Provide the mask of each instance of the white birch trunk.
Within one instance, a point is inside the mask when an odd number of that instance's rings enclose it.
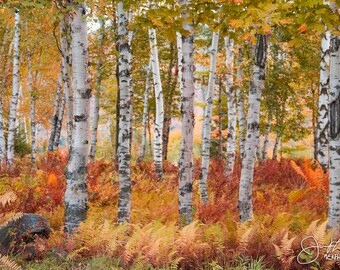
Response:
[[[227,101],[228,107],[228,128],[227,147],[226,160],[225,175],[229,178],[233,175],[236,153],[236,124],[237,118],[236,103],[236,99],[234,83],[234,41],[228,37],[225,37],[226,61],[226,66],[227,72],[225,84],[226,84]]]
[[[271,115],[269,115],[267,124],[266,125],[265,136],[263,146],[261,159],[263,160],[267,159],[267,154],[269,143],[269,137],[271,126]]]
[[[179,174],[179,216],[180,222],[187,224],[192,221],[192,192],[193,170],[193,134],[195,118],[194,114],[194,46],[193,25],[189,18],[190,15],[184,11],[182,11],[181,16],[183,20],[183,27],[189,34],[182,35],[182,57],[181,61],[182,65],[182,81],[183,87],[181,101],[182,131],[180,155]],[[186,9],[191,2],[188,0],[181,0],[182,9]]]
[[[330,40],[330,78],[329,101],[329,151],[330,155],[329,172],[329,191],[330,189],[329,198],[328,221],[328,227],[331,228],[339,229],[340,211],[340,37],[332,34]]]
[[[252,190],[256,152],[259,136],[260,105],[261,94],[264,87],[265,70],[267,55],[267,38],[262,35],[257,35],[257,42],[255,50],[255,60],[253,72],[253,77],[250,85],[248,117],[247,126],[248,125],[245,148],[245,155],[242,161],[242,166],[240,183],[239,194],[238,208],[240,216],[240,221],[243,222],[251,219],[253,215],[252,198]]]
[[[214,89],[216,78],[216,72],[217,56],[219,36],[219,32],[213,32],[212,45],[210,60],[210,68],[209,73],[208,90],[205,102],[204,117],[202,127],[203,132],[202,143],[202,160],[199,181],[200,194],[201,202],[205,203],[209,201],[208,192],[207,182],[209,169],[210,155],[210,144],[212,119],[212,115],[214,94]]]
[[[317,132],[317,159],[320,164],[325,172],[328,170],[329,158],[328,126],[329,125],[328,116],[328,103],[329,81],[329,55],[330,37],[330,33],[328,30],[322,38],[321,49],[320,74],[319,96],[318,105]]]
[[[93,117],[91,138],[90,147],[90,156],[89,154],[90,159],[94,161],[96,155],[97,141],[97,137],[99,121],[100,98],[100,96],[102,91],[102,87],[101,83],[102,79],[102,50],[104,34],[104,21],[100,20],[100,25],[98,41],[99,56],[98,57],[96,75],[97,73],[96,85],[97,91],[95,96],[94,97],[94,108]]]
[[[148,111],[148,100],[150,85],[150,77],[151,65],[151,61],[147,68],[146,79],[145,89],[144,93],[143,108],[142,130],[142,144],[139,156],[137,162],[137,164],[141,164],[140,163],[143,159],[145,154],[146,144],[146,133],[147,129]]]
[[[59,109],[61,101],[62,89],[62,67],[61,67],[58,79],[56,95],[53,114],[51,121],[51,132],[49,140],[48,148],[48,152],[54,151],[53,150],[53,146],[54,144],[56,131],[58,120]]]
[[[31,132],[31,162],[34,163],[36,162],[36,122],[35,118],[36,106],[36,92],[34,88],[33,87],[33,79],[31,65],[31,53],[29,49],[27,49],[27,59],[28,79],[28,90],[30,93],[31,100],[30,107],[30,112]]]
[[[278,151],[280,140],[280,136],[277,134],[276,133],[276,137],[273,150],[273,154],[272,159],[275,160],[276,160],[278,155]]]
[[[131,137],[130,133],[131,117],[131,98],[132,94],[131,79],[130,64],[129,60],[131,59],[130,52],[130,46],[128,41],[127,18],[127,13],[124,9],[122,0],[118,1],[118,38],[119,60],[118,58],[119,66],[119,85],[120,97],[119,101],[120,113],[118,136],[118,155],[119,177],[118,211],[118,223],[129,222],[130,220],[131,196],[131,184],[130,165],[131,161],[130,144]]]
[[[60,139],[62,128],[63,119],[65,107],[66,102],[66,98],[65,91],[62,96],[62,98],[59,110],[58,119],[57,123],[56,128],[55,136],[53,146],[53,151],[54,151],[58,150],[60,141]]]
[[[87,172],[88,142],[88,138],[90,115],[90,106],[91,90],[89,82],[88,63],[88,43],[86,17],[86,8],[84,4],[73,4],[73,10],[72,19],[70,23],[71,27],[71,47],[73,72],[72,73],[74,94],[74,127],[72,135],[72,142],[70,150],[66,176],[67,185],[64,199],[65,205],[65,232],[72,233],[78,227],[79,223],[85,220],[88,207],[88,193],[86,184]]]
[[[163,146],[163,141],[162,136],[163,132],[164,112],[164,104],[162,87],[160,73],[157,42],[155,29],[151,28],[153,29],[149,29],[149,37],[151,53],[151,62],[153,78],[153,84],[155,93],[156,105],[156,111],[154,127],[154,165],[156,174],[158,179],[163,179],[164,175],[163,174],[163,166],[162,162],[163,154],[162,156]]]
[[[19,10],[15,8],[15,16],[14,37],[13,41],[14,46],[13,59],[13,74],[12,95],[10,109],[9,121],[8,126],[8,132],[7,153],[7,161],[10,166],[14,164],[14,145],[16,125],[18,99],[19,93],[19,76],[20,40],[20,15]]]
[[[71,59],[68,39],[69,31],[68,32],[69,24],[69,13],[65,14],[63,19],[60,20],[61,44],[62,57],[63,75],[64,92],[66,97],[66,108],[67,130],[67,141],[69,147],[71,144],[73,125],[73,96],[71,87],[70,72]]]
[[[178,32],[176,32],[177,42],[177,48],[178,66],[178,79],[180,92],[182,95],[183,89],[182,74],[183,70],[182,57],[182,35]]]

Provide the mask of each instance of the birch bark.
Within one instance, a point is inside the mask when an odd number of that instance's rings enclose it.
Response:
[[[90,159],[94,161],[96,155],[97,141],[97,137],[99,121],[100,98],[100,96],[102,91],[102,87],[101,83],[102,79],[102,50],[104,34],[104,21],[101,20],[100,23],[99,35],[98,40],[98,48],[99,50],[98,55],[97,66],[96,75],[97,73],[96,85],[97,91],[95,96],[94,97],[94,108],[93,117],[91,138],[90,147],[90,156],[89,154]]]
[[[269,137],[271,126],[271,116],[269,113],[268,120],[268,121],[266,125],[265,135],[263,147],[262,151],[262,155],[261,159],[264,160],[267,158],[267,154],[269,143]]]
[[[330,41],[330,78],[329,101],[329,152],[330,156],[329,171],[329,186],[330,184],[328,219],[328,227],[338,230],[340,217],[340,40],[339,36],[331,34]],[[335,3],[333,3],[333,9],[335,12]]]
[[[66,13],[63,19],[60,20],[61,44],[62,58],[63,74],[63,78],[64,90],[66,101],[66,108],[67,130],[67,140],[69,147],[71,144],[73,125],[73,96],[71,87],[70,72],[71,61],[70,50],[70,46],[68,41],[69,29],[69,13]]]
[[[205,103],[203,126],[202,155],[201,168],[200,172],[199,183],[201,202],[205,203],[209,201],[208,192],[207,182],[209,169],[210,155],[210,139],[211,135],[212,115],[214,94],[214,90],[216,77],[216,67],[218,46],[219,36],[219,32],[214,32],[212,40],[212,48],[210,54],[210,65],[208,86],[208,90],[206,98]]]
[[[249,96],[249,105],[247,127],[248,125],[245,148],[245,156],[242,162],[242,166],[240,183],[239,194],[238,208],[240,216],[240,221],[243,222],[251,219],[253,215],[252,198],[252,188],[257,145],[259,136],[260,101],[262,91],[264,87],[265,71],[267,56],[267,37],[262,35],[257,35],[257,42],[255,50],[255,60],[253,72],[253,77],[250,85]]]
[[[179,170],[180,168],[179,177],[179,215],[180,221],[186,224],[190,223],[192,220],[192,186],[193,170],[192,172],[193,164],[193,142],[194,116],[194,57],[193,59],[194,51],[194,46],[193,25],[188,13],[185,10],[191,2],[188,0],[181,0],[180,2],[182,9],[181,16],[183,20],[183,29],[187,31],[187,34],[182,35],[182,57],[181,61],[182,65],[182,79],[181,79],[183,86],[181,101],[182,131]]]
[[[164,111],[164,104],[162,87],[160,73],[157,42],[155,29],[152,27],[149,31],[149,37],[151,53],[151,62],[153,78],[153,86],[155,91],[156,105],[156,111],[154,129],[154,165],[156,174],[158,179],[164,179],[163,170],[163,165],[162,161],[163,155],[162,156],[163,146],[163,141],[162,137],[163,133]]]
[[[147,128],[148,110],[148,100],[150,85],[150,79],[151,63],[150,63],[147,68],[146,79],[145,89],[144,93],[143,108],[142,130],[142,144],[139,156],[137,160],[137,164],[138,166],[143,159],[145,154],[146,144],[146,132]]]
[[[226,88],[228,109],[228,129],[227,146],[226,161],[225,174],[228,178],[233,175],[236,152],[236,113],[237,115],[236,106],[236,98],[234,84],[234,41],[228,37],[225,37],[226,61],[226,66],[227,72],[225,84],[226,84]]]
[[[320,75],[318,108],[317,129],[317,159],[325,172],[327,171],[329,162],[329,152],[328,131],[328,127],[329,123],[328,118],[328,96],[330,79],[329,68],[329,55],[330,37],[330,33],[328,30],[324,36],[323,34],[321,45]]]
[[[59,110],[60,105],[61,101],[62,89],[62,70],[63,68],[61,67],[58,79],[56,95],[53,114],[51,122],[51,132],[49,140],[48,149],[49,152],[53,151],[53,144],[54,146],[56,132],[58,120]]]
[[[72,77],[74,93],[74,125],[68,163],[67,167],[66,178],[67,185],[64,199],[65,205],[65,232],[72,233],[78,227],[79,223],[85,220],[88,207],[88,194],[86,182],[87,174],[88,139],[90,112],[90,106],[91,90],[89,82],[88,63],[88,43],[86,17],[86,8],[84,4],[73,3],[72,5],[74,12],[70,23],[71,29],[71,42],[72,64],[73,68]]]
[[[12,95],[10,109],[8,128],[7,156],[7,161],[10,166],[14,164],[14,145],[16,125],[18,99],[19,95],[19,75],[20,41],[20,15],[19,10],[15,8],[15,16],[14,37],[13,42],[14,46],[13,59],[13,74]]]
[[[31,53],[29,49],[27,47],[27,59],[28,79],[28,89],[30,93],[31,100],[30,107],[30,111],[31,131],[31,162],[34,163],[36,162],[36,120],[35,116],[36,106],[36,92],[34,88],[33,87],[33,79],[31,65]]]
[[[58,119],[56,127],[55,137],[53,145],[53,151],[54,151],[58,150],[59,146],[61,133],[62,129],[62,125],[63,121],[65,106],[66,102],[66,98],[65,91],[64,91],[61,102],[59,110]]]
[[[119,66],[119,91],[120,95],[119,104],[120,117],[119,115],[118,146],[118,156],[119,178],[118,210],[118,223],[129,222],[130,220],[131,196],[131,186],[130,163],[131,158],[130,149],[130,142],[131,138],[130,134],[131,116],[131,93],[132,95],[130,64],[129,60],[131,59],[130,52],[130,47],[128,39],[127,20],[127,13],[124,9],[122,0],[118,1],[118,37],[119,59],[118,58]]]

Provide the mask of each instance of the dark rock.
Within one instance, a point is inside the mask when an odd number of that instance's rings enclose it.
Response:
[[[9,222],[3,226],[0,226],[0,253],[5,254],[18,254],[22,249],[26,245],[35,241],[39,237],[43,237],[48,238],[51,231],[49,222],[41,216],[34,214],[23,214],[23,216],[18,219]],[[35,250],[31,253],[34,254]]]

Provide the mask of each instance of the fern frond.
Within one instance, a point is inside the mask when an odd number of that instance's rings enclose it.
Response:
[[[1,204],[4,208],[7,205],[9,205],[14,202],[17,198],[16,194],[13,192],[12,191],[8,192],[4,193],[6,194],[0,195],[0,206]]]
[[[0,254],[0,268],[6,270],[22,270],[23,268],[16,263],[16,262],[12,260],[7,256],[1,256]]]

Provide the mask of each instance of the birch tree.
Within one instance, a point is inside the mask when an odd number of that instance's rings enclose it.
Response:
[[[131,196],[131,185],[130,164],[131,160],[130,145],[131,135],[130,137],[131,114],[131,98],[132,94],[130,64],[129,60],[131,59],[130,54],[130,49],[127,26],[127,12],[124,10],[123,1],[121,0],[118,3],[118,45],[119,57],[118,61],[119,67],[119,91],[120,95],[119,104],[119,109],[120,113],[119,118],[118,143],[118,156],[119,178],[118,210],[118,223],[129,222],[130,220]]]
[[[64,17],[60,21],[60,33],[62,59],[63,75],[63,79],[64,89],[66,101],[66,108],[67,130],[67,141],[69,146],[71,145],[71,141],[73,126],[73,96],[71,87],[70,72],[71,59],[69,42],[67,37],[69,36],[69,12],[65,12]]]
[[[328,102],[329,106],[329,156],[329,191],[330,189],[329,198],[328,221],[328,227],[338,230],[340,217],[340,183],[340,38],[335,34],[331,34],[330,39],[330,79],[329,98]],[[329,3],[333,11],[336,12],[337,10],[335,3]]]
[[[16,125],[18,99],[19,95],[19,76],[20,44],[20,15],[19,11],[16,7],[14,11],[15,13],[14,38],[13,41],[14,46],[13,57],[13,71],[12,96],[11,100],[10,109],[8,128],[7,154],[7,161],[10,166],[13,165],[14,159],[14,145]]]
[[[96,75],[97,73],[96,85],[97,91],[95,96],[94,97],[94,106],[92,128],[90,147],[90,159],[94,160],[95,159],[97,143],[98,124],[99,124],[100,95],[102,91],[102,87],[101,83],[102,79],[102,52],[104,33],[104,29],[105,25],[103,20],[101,20],[100,23],[99,35],[98,40],[98,45],[99,53],[97,62]]]
[[[27,49],[27,61],[28,81],[28,89],[30,93],[31,100],[30,105],[30,111],[31,131],[31,162],[35,164],[36,158],[36,119],[35,115],[36,109],[36,92],[33,87],[33,79],[31,65],[31,53],[28,47]]]
[[[66,177],[67,184],[64,201],[65,203],[65,232],[72,233],[78,227],[79,223],[85,220],[88,207],[88,193],[86,183],[87,173],[88,139],[90,112],[90,106],[91,90],[89,82],[88,65],[88,42],[86,17],[83,16],[86,14],[86,8],[84,4],[72,3],[73,10],[74,10],[70,24],[71,28],[71,47],[73,72],[72,73],[74,94],[74,126],[67,168]]]
[[[237,87],[236,91],[237,103],[237,112],[239,131],[239,153],[242,160],[244,153],[245,138],[246,132],[246,124],[245,113],[244,94],[242,91],[241,87],[243,79],[243,74],[242,63],[241,65],[243,58],[242,48],[240,47],[238,48],[237,69]]]
[[[265,132],[265,136],[263,146],[262,152],[261,159],[264,160],[267,158],[267,154],[269,143],[269,136],[271,128],[271,114],[269,114],[268,119],[268,123],[267,121]]]
[[[62,68],[61,66],[60,72],[58,78],[56,96],[55,94],[54,108],[53,115],[51,121],[51,132],[48,145],[48,150],[49,152],[53,151],[53,147],[55,139],[56,130],[58,121],[58,117],[61,100],[62,92]]]
[[[56,128],[55,136],[53,146],[53,151],[54,151],[58,150],[59,146],[61,133],[62,129],[62,125],[63,121],[65,106],[66,102],[66,98],[65,91],[62,96],[62,98],[59,110],[58,118]]]
[[[247,125],[248,126],[245,147],[245,155],[242,161],[241,179],[240,180],[239,195],[238,208],[240,216],[240,221],[243,222],[251,219],[253,214],[252,199],[252,187],[253,181],[256,152],[259,135],[260,100],[262,91],[264,87],[265,69],[267,57],[267,40],[266,36],[258,34],[257,37],[257,41],[255,49],[255,55],[252,79],[249,92],[249,103]]]
[[[329,55],[330,37],[330,33],[328,30],[325,35],[322,36],[321,49],[320,73],[319,94],[318,107],[317,130],[317,159],[325,172],[328,170],[329,157],[328,128],[329,123],[328,120],[328,105],[329,79]]]
[[[203,128],[202,151],[202,160],[199,181],[200,192],[201,202],[208,203],[208,193],[207,182],[209,169],[210,153],[210,143],[212,120],[212,114],[214,94],[214,89],[216,78],[216,67],[218,46],[219,36],[219,31],[213,33],[212,44],[212,48],[210,54],[210,65],[208,87],[208,91],[206,96],[204,113]]]
[[[153,87],[155,92],[156,106],[156,110],[154,128],[154,165],[156,174],[158,179],[163,179],[164,175],[163,174],[163,166],[162,162],[163,154],[162,156],[163,146],[163,141],[162,137],[163,133],[164,111],[164,104],[162,87],[160,73],[158,54],[158,49],[157,45],[156,32],[154,28],[150,28],[149,31],[149,37],[151,53],[151,62],[153,78]]]
[[[147,67],[145,88],[143,104],[143,109],[142,128],[142,143],[140,153],[137,161],[138,166],[143,159],[145,154],[146,144],[146,133],[147,129],[148,111],[148,101],[150,86],[150,82],[151,64],[151,60],[150,63]]]
[[[179,219],[185,224],[192,222],[192,199],[193,157],[193,140],[194,118],[194,58],[193,59],[194,51],[194,47],[193,24],[189,14],[186,11],[190,2],[189,0],[181,0],[180,2],[182,10],[181,17],[183,21],[182,25],[187,34],[182,34],[182,57],[181,61],[182,65],[182,77],[181,79],[183,87],[181,98],[181,111],[182,121],[180,158],[179,167],[179,213]]]
[[[177,32],[176,33],[177,48],[178,66],[178,79],[180,92],[181,94],[183,90],[182,73],[182,65],[183,67],[182,60],[182,37],[181,33]]]
[[[236,115],[237,114],[236,107],[236,98],[234,84],[234,42],[230,37],[225,37],[226,61],[226,66],[227,72],[225,84],[226,84],[226,88],[228,109],[228,130],[227,145],[226,164],[225,173],[227,177],[232,176],[234,170],[234,166],[236,153]]]

